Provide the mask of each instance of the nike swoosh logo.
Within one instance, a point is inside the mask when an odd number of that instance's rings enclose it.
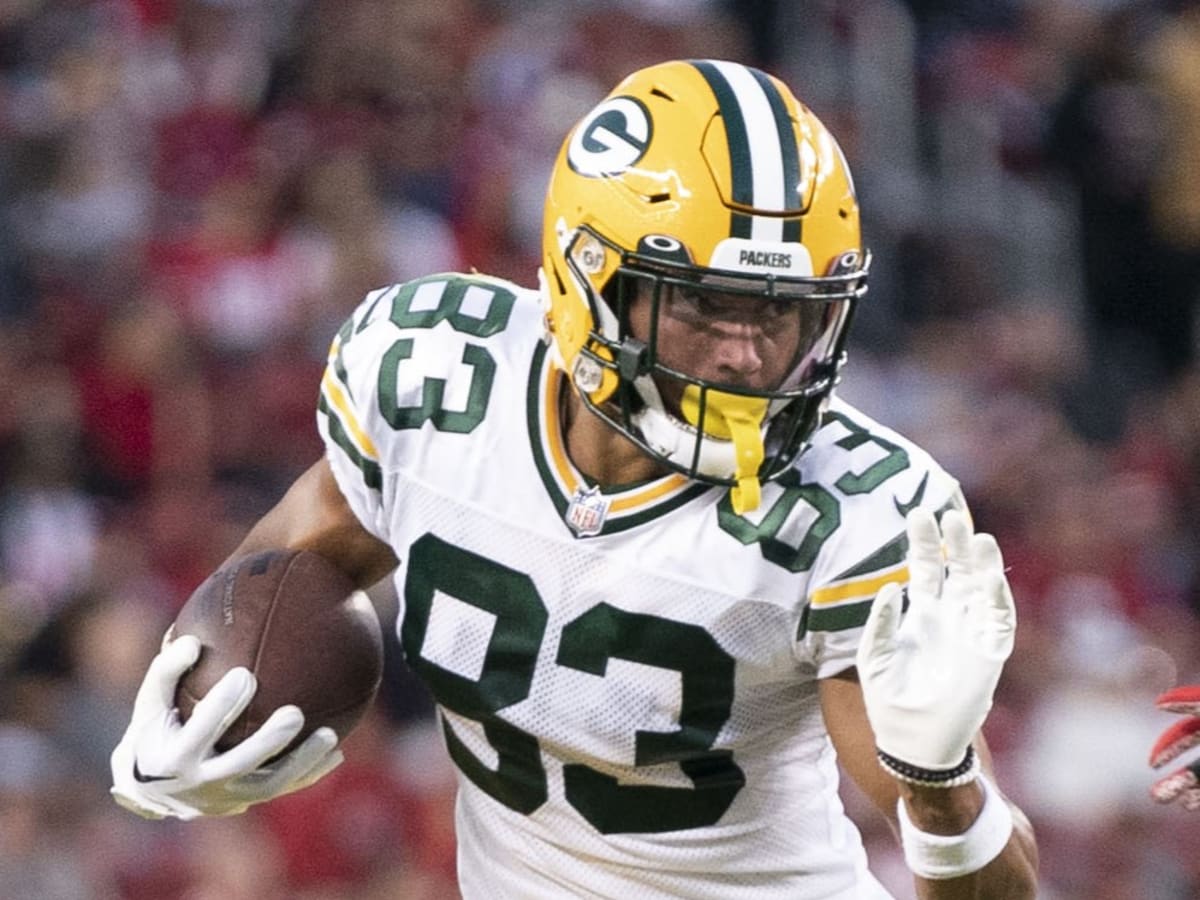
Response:
[[[144,775],[139,769],[135,759],[133,770],[133,774],[134,780],[141,784],[172,780],[176,776],[152,776]]]
[[[926,472],[911,499],[906,503],[902,503],[897,497],[893,497],[893,503],[898,513],[903,517],[907,517],[908,513],[918,506],[922,500],[926,489],[929,476],[929,472]]]

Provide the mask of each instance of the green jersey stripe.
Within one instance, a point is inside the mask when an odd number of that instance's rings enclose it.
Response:
[[[336,412],[322,391],[318,401],[318,411],[326,416],[328,433],[340,449],[342,449],[363,475],[364,483],[370,488],[377,490],[382,488],[382,472],[378,462],[365,456],[354,443],[342,424]]]
[[[806,608],[805,623],[800,627],[812,632],[833,632],[842,631],[863,626],[867,619],[874,598],[829,608],[818,609]]]

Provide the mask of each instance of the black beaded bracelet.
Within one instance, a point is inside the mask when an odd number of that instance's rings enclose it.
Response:
[[[979,770],[977,757],[972,746],[968,746],[962,762],[950,769],[929,769],[916,766],[899,759],[877,748],[877,755],[881,766],[896,778],[907,783],[930,787],[947,788],[968,784],[976,779]]]

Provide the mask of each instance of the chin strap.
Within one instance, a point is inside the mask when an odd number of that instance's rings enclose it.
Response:
[[[768,408],[768,400],[712,390],[707,391],[701,423],[701,389],[690,384],[685,390],[681,403],[682,413],[690,424],[712,437],[733,442],[735,454],[735,478],[737,482],[730,495],[734,511],[739,515],[758,508],[761,498],[761,485],[757,475],[765,454],[761,430]]]

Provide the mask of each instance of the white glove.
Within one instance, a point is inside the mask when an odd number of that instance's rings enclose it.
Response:
[[[256,732],[226,752],[216,752],[214,744],[250,702],[258,684],[248,669],[239,667],[228,671],[196,705],[186,723],[181,724],[174,700],[178,679],[198,660],[202,645],[195,636],[185,635],[166,643],[151,663],[136,697],[130,725],[110,757],[113,780],[111,792],[118,804],[143,817],[153,819],[173,816],[186,821],[200,816],[222,816],[243,813],[249,806],[309,786],[342,762],[335,732],[328,728],[318,728],[300,746],[269,765],[262,764],[283,750],[303,728],[303,714],[297,706],[279,707]]]
[[[857,666],[866,709],[879,751],[919,769],[945,771],[959,767],[991,707],[994,690],[1014,643],[1016,612],[999,549],[991,534],[973,534],[966,515],[953,509],[944,513],[940,529],[932,512],[915,508],[907,518],[909,582],[907,592],[909,607],[902,616],[902,586],[888,583],[875,597],[857,653]]]

